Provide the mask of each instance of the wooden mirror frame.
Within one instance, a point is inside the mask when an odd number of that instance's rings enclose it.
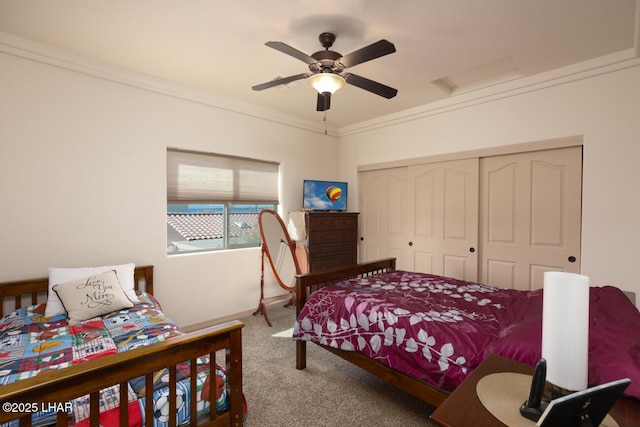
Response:
[[[263,226],[265,215],[269,215],[275,218],[281,230],[281,235],[278,244],[285,243],[287,247],[287,254],[290,254],[295,271],[293,272],[294,276],[301,273],[301,270],[295,252],[295,245],[291,239],[283,220],[275,210],[269,209],[263,209],[259,214],[258,221],[261,240],[261,270],[260,293],[260,301],[257,309],[253,314],[263,314],[269,326],[273,326],[267,316],[266,305],[271,302],[281,300],[288,300],[287,306],[293,304],[294,300],[293,292],[295,289],[292,276],[289,284],[285,283],[274,261],[275,249],[269,247],[267,234]],[[273,275],[280,286],[289,292],[286,294],[268,298],[264,298],[264,262],[265,254],[271,268]]]
[[[282,219],[277,212],[271,209],[263,209],[259,214],[258,221],[260,234],[262,241],[261,245],[263,254],[266,254],[274,276],[281,287],[288,291],[293,291],[296,285],[292,284],[293,278],[289,284],[285,283],[274,261],[275,248],[269,248],[266,234],[263,226],[265,215],[270,215],[277,220],[281,230],[280,243],[285,243],[288,248],[288,252],[291,256],[295,270],[294,275],[302,273],[301,272],[295,253],[295,247],[292,241],[285,225]]]

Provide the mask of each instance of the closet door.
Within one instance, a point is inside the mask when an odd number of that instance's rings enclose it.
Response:
[[[582,147],[564,148],[482,158],[480,165],[480,212],[481,217],[480,282],[502,287],[526,290],[542,288],[544,271],[563,271],[580,273],[581,195]]]
[[[408,200],[410,251],[413,271],[435,274],[471,281],[477,281],[478,209],[478,182],[479,160],[476,158],[470,159],[415,165],[408,168]]]
[[[371,261],[387,257],[396,257],[398,269],[410,270],[409,266],[407,228],[407,167],[399,167],[379,170],[360,172],[359,177],[360,235],[359,258],[361,262]]]

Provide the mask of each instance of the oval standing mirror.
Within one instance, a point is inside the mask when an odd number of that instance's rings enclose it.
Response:
[[[289,304],[293,303],[293,297],[292,293],[295,289],[294,279],[296,274],[300,274],[300,268],[297,260],[295,256],[295,249],[286,227],[283,221],[276,211],[269,209],[265,209],[260,212],[258,220],[262,242],[261,249],[262,254],[261,285],[261,291],[260,302],[257,310],[252,314],[262,313],[265,317],[267,323],[271,326],[266,310],[266,304],[273,301],[286,299],[289,300]],[[287,294],[269,298],[264,298],[264,259],[266,257],[276,280],[281,287],[290,292]]]

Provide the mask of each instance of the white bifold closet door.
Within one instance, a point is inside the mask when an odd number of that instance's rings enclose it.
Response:
[[[359,209],[360,213],[359,234],[361,239],[359,243],[359,262],[371,261],[388,257],[396,257],[396,268],[411,271],[413,266],[409,263],[410,256],[408,242],[407,211],[408,201],[407,167],[401,167],[361,172],[359,176]]]
[[[410,233],[409,241],[413,271],[435,274],[477,282],[478,262],[478,158],[469,159],[416,165],[408,168],[409,179],[408,222]]]
[[[397,257],[397,268],[473,280],[477,279],[478,205],[478,159],[459,160],[361,172],[359,184],[360,194],[360,234],[362,238],[360,245],[360,261],[370,261],[385,257]]]
[[[564,148],[482,158],[480,163],[481,175],[480,185],[481,257],[479,281],[500,287],[526,290],[542,288],[544,271],[580,272],[581,211],[582,189],[582,147]]]

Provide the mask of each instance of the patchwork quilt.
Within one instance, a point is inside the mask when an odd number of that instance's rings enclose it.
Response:
[[[392,271],[368,277],[351,279],[322,288],[309,296],[296,321],[294,328],[294,340],[310,341],[346,351],[357,351],[389,367],[448,391],[455,389],[488,355],[493,353],[533,365],[541,358],[542,290],[524,291],[498,288],[440,276],[404,271]],[[589,386],[628,377],[633,381],[624,393],[640,400],[640,313],[620,289],[610,286],[590,287],[589,374]]]
[[[69,326],[66,315],[44,317],[45,304],[40,304],[21,308],[10,313],[0,320],[0,386],[35,376],[44,371],[63,368],[89,360],[162,341],[168,338],[184,334],[163,312],[158,302],[150,294],[142,293],[139,297],[141,302],[130,309],[114,312]],[[143,425],[145,399],[150,396],[154,399],[155,413],[154,425],[161,427],[168,425],[169,415],[168,388],[168,369],[154,374],[154,389],[150,391],[145,390],[145,378],[141,377],[128,383],[129,409],[130,425]],[[178,384],[177,423],[187,422],[191,418],[189,401],[191,392],[189,379],[190,369],[188,362],[177,366]],[[118,425],[119,386],[113,386],[100,392],[101,426]],[[89,395],[70,401],[68,407],[73,425],[81,426],[89,425]],[[197,388],[196,393],[200,393],[209,372],[209,357],[197,358]],[[55,407],[51,411],[34,414],[33,420],[35,426],[55,423]],[[227,409],[225,390],[216,402],[216,409],[221,412]],[[208,413],[210,403],[199,401],[198,406],[198,415]],[[226,375],[222,368],[215,366],[215,373],[226,385]]]

